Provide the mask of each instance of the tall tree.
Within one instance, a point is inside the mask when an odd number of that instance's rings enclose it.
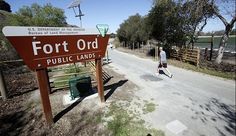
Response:
[[[120,27],[117,31],[117,35],[119,39],[121,42],[130,43],[139,42],[139,43],[147,40],[148,39],[147,32],[145,26],[145,18],[141,16],[138,14],[131,16],[121,24],[120,23]]]
[[[10,5],[6,2],[4,0],[0,0],[0,10],[3,10],[8,12],[12,12],[11,9]]]
[[[147,24],[150,29],[149,28],[150,33],[150,37],[151,37],[167,45],[173,45],[182,46],[186,41],[187,31],[189,31],[189,29],[185,19],[184,12],[182,12],[182,6],[180,2],[176,2],[172,0],[159,0],[155,2],[154,3],[154,4],[148,15],[148,22]]]
[[[184,17],[186,22],[189,29],[189,34],[188,32],[189,40],[189,44],[193,44],[191,45],[194,46],[194,42],[196,41],[198,36],[199,36],[203,29],[207,24],[207,20],[212,17],[213,17],[212,6],[213,0],[191,0],[189,1],[183,2],[182,10],[182,14]]]
[[[215,62],[219,64],[222,62],[223,54],[229,38],[229,35],[233,28],[236,21],[236,15],[235,4],[235,0],[192,0],[198,3],[196,6],[197,7],[201,7],[201,5],[206,5],[210,10],[209,9],[210,14],[214,15],[214,16],[219,18],[225,26],[224,34],[222,36],[220,43],[218,52],[217,57],[215,61]],[[231,19],[227,19],[230,18],[231,16]],[[231,21],[226,21],[229,20]]]
[[[225,27],[224,33],[221,39],[218,52],[217,57],[215,61],[216,63],[220,64],[222,62],[223,54],[229,38],[229,35],[232,30],[234,26],[236,21],[236,17],[235,2],[234,0],[229,1],[231,0],[225,2],[229,3],[230,7],[227,8],[223,7],[222,10],[224,10],[226,13],[226,15],[231,16],[231,20],[228,22],[226,18],[226,17],[223,16],[223,11],[220,12],[219,7],[216,6],[216,3],[213,7],[214,11],[213,11],[215,15],[216,16],[222,21]],[[225,1],[221,1],[221,5],[223,2]]]

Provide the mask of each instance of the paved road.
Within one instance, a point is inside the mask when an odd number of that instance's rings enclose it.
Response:
[[[178,68],[173,66],[168,66],[169,70],[174,74],[173,78],[170,78],[163,74],[162,74],[157,77],[155,74],[157,63],[149,59],[143,59],[114,49],[109,51],[112,61],[111,65],[118,73],[123,74],[131,81],[140,87],[140,90],[136,92],[136,95],[146,100],[153,99],[158,106],[154,112],[141,116],[154,127],[163,130],[167,136],[231,136],[235,135],[236,117],[235,112],[235,81],[227,80],[211,76]]]

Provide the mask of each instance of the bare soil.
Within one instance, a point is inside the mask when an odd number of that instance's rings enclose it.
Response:
[[[106,69],[107,73],[112,76],[113,76],[104,86],[106,102],[105,104],[101,104],[99,98],[97,97],[85,100],[82,98],[77,101],[73,104],[64,106],[63,103],[63,95],[68,94],[68,90],[60,90],[50,95],[51,105],[55,124],[50,127],[47,125],[43,114],[41,106],[39,90],[37,88],[37,82],[35,76],[35,74],[24,67],[18,67],[4,72],[5,78],[7,83],[7,87],[9,91],[8,94],[11,97],[5,101],[0,98],[0,135],[4,136],[13,135],[18,135],[22,136],[27,135],[47,135],[51,136],[70,135],[88,136],[93,135],[99,136],[106,135],[112,135],[112,133],[107,127],[101,120],[105,116],[104,114],[108,109],[109,105],[112,101],[121,100],[130,100],[132,96],[132,91],[135,86],[132,82],[128,81],[124,76],[116,73],[111,70]],[[118,90],[127,90],[122,92]]]

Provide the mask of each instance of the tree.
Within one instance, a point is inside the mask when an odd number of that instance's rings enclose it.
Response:
[[[154,5],[150,11],[148,15],[147,24],[149,28],[150,34],[149,32],[150,36],[151,37],[167,45],[174,45],[181,46],[186,43],[187,32],[189,29],[187,24],[186,23],[185,16],[183,16],[184,12],[182,12],[182,7],[181,3],[172,1],[173,0],[159,0],[155,2],[154,1]]]
[[[142,17],[138,14],[131,16],[121,24],[120,23],[120,27],[117,31],[117,35],[120,41],[123,42],[128,43],[128,44],[132,43],[132,44],[137,42],[138,43],[146,41],[148,38],[147,33],[145,27],[145,21],[144,17]]]
[[[56,26],[54,27],[61,26],[66,26],[67,24],[65,18],[64,11],[61,9],[54,7],[53,8],[51,4],[46,4],[45,6],[41,6],[37,4],[33,4],[29,7],[30,6],[25,6],[19,9],[19,11],[15,14],[0,10],[0,30],[6,25],[11,26],[46,26],[44,27],[51,26]],[[3,36],[2,31],[0,31],[0,54],[0,60],[9,60],[18,59],[19,57],[16,52],[7,39]]]
[[[195,7],[200,7],[200,5],[207,5],[207,6],[210,10],[209,9],[210,14],[215,16],[216,17],[217,17],[222,21],[225,26],[224,34],[222,36],[220,43],[218,52],[217,57],[215,61],[218,64],[222,62],[222,59],[225,48],[227,46],[227,42],[229,38],[229,35],[233,28],[236,21],[235,8],[235,0],[199,0],[193,0],[200,4],[195,5],[197,6]],[[231,20],[228,22],[226,18],[227,16],[231,16]]]
[[[6,2],[4,0],[0,0],[0,10],[3,10],[8,12],[12,12],[11,9],[10,5]]]
[[[234,3],[229,4],[233,7],[233,11],[227,11],[230,8],[225,9],[227,13],[228,15],[231,14],[230,16],[232,17],[231,21],[229,23],[226,19],[222,14],[222,12],[220,12],[218,7],[215,5],[213,5],[213,11],[214,15],[218,17],[223,23],[225,26],[225,28],[224,33],[221,39],[218,52],[217,57],[215,61],[218,65],[219,64],[222,62],[223,54],[229,38],[229,35],[232,30],[234,26],[236,21],[235,8],[235,1],[229,1]]]
[[[194,46],[194,42],[196,42],[197,38],[201,33],[203,29],[207,24],[207,21],[208,19],[213,17],[212,5],[213,1],[214,0],[190,0],[192,1],[187,1],[183,3],[182,10],[182,15],[183,15],[188,27],[188,31],[189,30],[187,35],[189,36],[189,44],[192,44],[192,48]]]
[[[17,15],[17,19],[19,23],[20,21],[20,25],[25,26],[53,26],[55,27],[66,26],[66,18],[63,10],[52,6],[51,4],[47,4],[43,6],[38,5],[38,4],[35,3],[30,6],[32,7],[26,6],[25,6],[19,9],[20,10],[16,13]]]

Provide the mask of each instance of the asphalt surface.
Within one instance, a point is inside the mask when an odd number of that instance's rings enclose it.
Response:
[[[229,80],[207,75],[201,73],[190,71],[168,65],[168,69],[174,74],[173,78],[170,78],[162,72],[157,77],[155,74],[157,66],[157,62],[153,61],[154,60],[140,58],[136,56],[121,52],[115,49],[109,49],[109,55],[112,61],[110,65],[117,73],[124,74],[127,79],[139,86],[140,90],[136,91],[134,95],[146,100],[153,100],[157,106],[155,111],[141,116],[152,127],[163,130],[167,136],[234,136],[235,134],[236,118],[235,111],[235,81]]]

